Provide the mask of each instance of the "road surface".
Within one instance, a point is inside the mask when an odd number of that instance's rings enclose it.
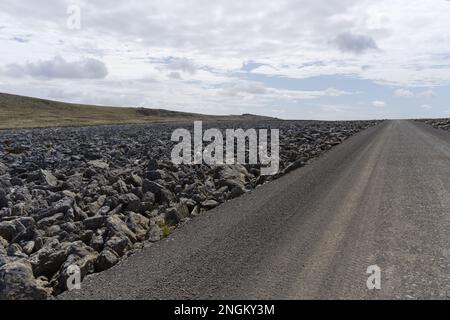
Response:
[[[63,294],[59,298],[74,299],[408,299],[421,298],[450,299],[450,132],[435,129],[424,124],[407,121],[388,121],[356,135],[312,163],[237,199],[229,202],[191,221],[164,240],[127,259],[112,269],[89,277],[82,283],[82,290]],[[367,267],[377,265],[381,271],[381,290],[368,290],[366,283],[369,276]]]

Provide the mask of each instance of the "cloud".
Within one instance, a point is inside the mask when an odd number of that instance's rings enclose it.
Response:
[[[430,89],[423,91],[417,94],[418,97],[435,97],[437,95],[436,92],[431,89]]]
[[[230,83],[225,85],[222,89],[222,93],[226,95],[233,96],[240,95],[238,94],[243,94],[262,95],[268,93],[268,90],[262,83],[246,81],[237,81],[239,82]]]
[[[196,73],[198,68],[192,60],[185,58],[169,58],[169,60],[167,64],[166,63],[166,68],[169,70],[173,70],[182,72],[187,73],[192,75]]]
[[[354,34],[350,32],[345,32],[340,34],[334,39],[334,43],[341,52],[348,52],[356,54],[361,54],[369,50],[379,50],[377,45],[375,41],[369,36],[364,35],[360,34]]]
[[[317,99],[321,97],[337,97],[346,95],[357,94],[357,93],[343,91],[334,88],[330,88],[323,90],[310,91],[304,90],[294,90],[280,89],[266,86],[262,83],[254,81],[234,81],[236,82],[225,83],[219,91],[223,95],[234,97],[238,97],[259,96],[268,100],[274,100],[278,99],[287,100],[293,102],[297,102],[297,100],[313,99]]]
[[[26,37],[19,36],[15,36],[11,38],[11,41],[14,41],[20,43],[28,43],[30,40],[25,36]]]
[[[325,115],[329,119],[336,114],[350,118],[384,115],[388,117],[412,117],[422,103],[430,103],[437,114],[444,115],[444,106],[450,98],[447,88],[450,84],[450,43],[447,38],[450,28],[450,1],[401,0],[397,1],[341,0],[308,1],[288,0],[207,1],[199,0],[179,1],[175,0],[157,1],[129,0],[110,6],[108,0],[78,1],[82,7],[82,29],[68,30],[66,10],[69,1],[53,0],[31,1],[3,0],[0,12],[1,35],[0,90],[44,97],[52,89],[76,93],[67,95],[66,100],[82,102],[122,105],[143,105],[209,113],[244,113],[247,108],[254,112],[262,113],[272,110],[285,110],[285,116],[293,118],[314,117],[307,111],[318,112],[312,104],[352,106],[344,113],[331,110]],[[371,101],[380,99],[392,105],[385,97],[394,97],[394,89],[404,88],[415,95],[409,99],[396,99],[396,105],[388,108],[374,108]],[[91,57],[105,67],[102,73],[85,67],[81,57]],[[342,90],[362,92],[356,97],[352,96]],[[434,95],[427,88],[431,88],[439,95],[430,102]],[[54,78],[59,81],[41,81]]]
[[[180,80],[182,80],[181,74],[178,72],[171,72],[167,74],[167,77],[171,79]]]
[[[415,93],[409,90],[405,89],[401,88],[403,89],[398,89],[394,91],[394,93],[397,97],[414,98],[414,97],[425,98],[435,97],[437,95],[435,91],[431,89],[425,90],[418,93]]]
[[[34,78],[53,79],[103,79],[109,74],[106,66],[102,61],[91,58],[85,58],[77,61],[69,62],[59,56],[57,56],[50,60],[43,60],[33,63],[28,62],[25,64],[10,64],[6,66],[6,72],[9,76],[18,77],[30,76]]]
[[[421,108],[426,109],[430,109],[433,107],[427,104],[424,104],[420,106]]]
[[[372,104],[374,107],[381,108],[386,106],[386,103],[384,101],[376,100],[377,101],[373,101]]]
[[[394,91],[395,96],[400,97],[411,98],[415,96],[415,94],[411,91],[406,89],[400,88],[402,89],[398,89]]]

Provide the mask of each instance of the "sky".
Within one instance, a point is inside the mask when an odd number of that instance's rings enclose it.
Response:
[[[212,114],[236,114],[249,113],[273,116],[285,119],[321,119],[325,120],[450,117],[450,0],[323,0],[319,1],[293,0],[159,0],[88,0],[0,0],[0,92],[11,93],[69,102],[103,105],[158,108]]]

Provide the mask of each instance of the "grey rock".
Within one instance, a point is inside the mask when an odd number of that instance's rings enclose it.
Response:
[[[120,178],[117,182],[117,188],[116,190],[120,193],[124,194],[129,192],[127,184],[122,180]]]
[[[11,210],[11,214],[14,216],[23,216],[27,215],[27,211],[28,207],[26,203],[24,202],[19,202],[21,203],[16,203],[16,204],[12,206]]]
[[[158,225],[154,224],[155,225],[151,225],[147,233],[147,239],[151,242],[155,242],[160,241],[163,235],[161,228]]]
[[[97,171],[95,169],[91,168],[87,168],[84,173],[83,176],[87,178],[87,179],[91,179],[97,175]]]
[[[7,250],[7,255],[11,257],[26,258],[27,258],[27,255],[23,252],[22,248],[19,244],[15,243],[14,243],[10,245]]]
[[[88,207],[90,212],[92,215],[96,215],[101,208],[102,208],[105,203],[106,199],[106,197],[107,196],[103,195],[99,197],[98,198],[98,199],[94,202],[90,204],[89,205]]]
[[[43,287],[41,283],[34,278],[31,266],[28,262],[22,261],[16,261],[5,264],[0,267],[0,300],[43,300],[48,299],[51,295],[51,289]]]
[[[49,171],[45,170],[41,170],[40,172],[43,179],[48,185],[52,187],[56,187],[58,184],[58,179]]]
[[[105,248],[109,248],[113,250],[121,257],[125,254],[125,251],[132,245],[127,237],[122,235],[123,236],[114,236],[108,239],[108,240],[105,244]]]
[[[67,254],[66,249],[61,247],[59,241],[53,240],[44,245],[44,247],[35,253],[30,257],[30,261],[32,266],[33,272],[36,277],[43,276],[50,278],[59,270],[61,266],[67,258]]]
[[[75,234],[79,232],[79,229],[80,225],[72,222],[66,222],[59,225],[63,231],[64,231],[70,234]]]
[[[95,270],[96,272],[100,272],[109,269],[118,263],[119,259],[119,255],[113,250],[110,248],[105,248],[98,256],[95,262]]]
[[[244,189],[247,181],[247,178],[249,174],[245,167],[241,165],[237,164],[235,165],[231,165],[221,166],[216,169],[215,177],[219,180],[219,186],[228,186],[229,188],[238,187]]]
[[[24,186],[24,181],[21,179],[17,177],[12,177],[10,181],[10,183],[14,186]]]
[[[93,230],[85,230],[80,233],[79,238],[83,243],[88,244],[90,244],[92,237],[95,235]]]
[[[192,210],[190,214],[192,216],[197,216],[200,212],[200,210],[199,205],[196,205]]]
[[[189,211],[185,203],[179,203],[174,207],[168,208],[165,214],[165,221],[168,225],[173,226],[177,225],[181,220],[189,216]]]
[[[143,195],[142,200],[143,202],[152,203],[152,204],[155,203],[155,194],[149,191],[147,192]]]
[[[109,164],[107,162],[99,160],[93,160],[88,162],[88,164],[94,168],[99,169],[107,169],[109,168]]]
[[[120,200],[125,206],[125,210],[128,211],[140,212],[141,210],[141,202],[138,196],[134,195],[136,194],[128,193],[130,194],[122,195],[120,196]]]
[[[0,237],[1,237],[5,239],[9,242],[10,242],[22,232],[26,230],[26,227],[19,221],[21,220],[15,219],[17,220],[0,222]]]
[[[8,247],[8,241],[2,237],[0,235],[0,248],[4,248],[4,249]]]
[[[60,225],[53,225],[51,226],[46,228],[46,233],[45,233],[47,237],[54,237],[60,235],[61,232],[62,234],[62,229]]]
[[[151,171],[159,169],[158,168],[158,164],[157,160],[153,159],[150,159],[147,166],[147,171]]]
[[[0,209],[6,207],[8,207],[8,201],[6,197],[6,192],[2,189],[0,189]]]
[[[55,214],[60,213],[66,214],[67,211],[71,208],[74,201],[72,198],[68,197],[64,197],[64,198],[52,204],[53,205],[49,208],[39,211],[36,216],[38,220],[55,215]]]
[[[32,196],[29,191],[28,188],[24,187],[19,187],[13,189],[10,195],[10,199],[15,202],[29,202],[32,200]]]
[[[30,255],[33,253],[36,246],[36,242],[34,241],[28,241],[23,247],[23,252],[29,256]]]
[[[159,180],[159,179],[163,179],[168,176],[166,174],[163,170],[151,170],[146,173],[146,178],[152,181]]]
[[[58,281],[59,289],[63,290],[67,290],[67,281],[71,274],[70,270],[71,267],[75,266],[79,267],[81,279],[83,279],[86,275],[94,272],[94,266],[98,256],[98,253],[91,248],[80,241],[71,244],[67,249],[67,258],[61,267],[60,274]]]
[[[138,241],[144,241],[146,237],[147,232],[149,225],[149,219],[140,214],[132,212],[131,211],[128,215],[127,220],[127,225],[129,229],[133,231]]]
[[[124,221],[123,221],[116,215],[117,216],[112,216],[107,219],[106,226],[108,234],[108,237],[112,237],[116,236],[121,237],[125,236],[126,237],[133,243],[137,241],[136,235],[130,230]]]
[[[213,200],[207,200],[201,203],[202,207],[203,207],[209,210],[210,209],[212,209],[218,206],[220,204],[217,201]]]
[[[143,179],[138,175],[136,174],[133,174],[131,175],[131,179],[130,183],[132,184],[136,187],[141,187],[143,183]]]
[[[65,214],[61,213],[58,213],[54,215],[49,217],[47,217],[42,219],[37,222],[37,227],[40,229],[47,227],[52,226],[56,224],[61,223],[64,221],[65,221]]]
[[[166,188],[162,185],[156,182],[148,180],[149,179],[144,179],[143,186],[143,193],[152,192],[155,196],[155,200],[159,203],[171,203],[175,201],[175,196]]]
[[[108,217],[104,216],[97,215],[92,217],[91,217],[84,220],[83,223],[83,224],[85,228],[90,230],[94,230],[94,231],[104,226]]]
[[[8,167],[2,162],[0,162],[0,176],[3,175],[7,174],[8,172]]]
[[[14,221],[18,222],[24,226],[24,227],[28,229],[29,228],[33,228],[36,224],[35,219],[32,217],[21,217],[14,220]]]
[[[82,187],[83,183],[83,176],[79,174],[77,174],[67,178],[66,181],[63,182],[62,187],[65,190],[69,190],[74,191],[78,190]]]
[[[96,235],[94,234],[91,239],[90,244],[89,242],[90,247],[92,247],[95,251],[99,252],[103,249],[104,245],[104,240],[102,235]]]
[[[236,186],[232,188],[230,194],[230,199],[236,198],[244,194],[245,194],[245,190],[240,186]]]
[[[87,212],[86,214],[75,202],[73,206],[74,212],[74,216],[77,221],[82,221],[88,218]]]

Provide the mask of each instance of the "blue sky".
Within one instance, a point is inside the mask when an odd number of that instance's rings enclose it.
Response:
[[[151,107],[214,114],[230,114],[251,113],[269,115],[287,119],[324,119],[329,120],[387,118],[450,117],[450,0],[379,0],[325,0],[321,1],[287,0],[208,1],[204,0],[166,1],[44,0],[40,1],[2,0],[0,6],[0,91],[71,102],[118,106]],[[79,29],[72,23],[80,17]]]

